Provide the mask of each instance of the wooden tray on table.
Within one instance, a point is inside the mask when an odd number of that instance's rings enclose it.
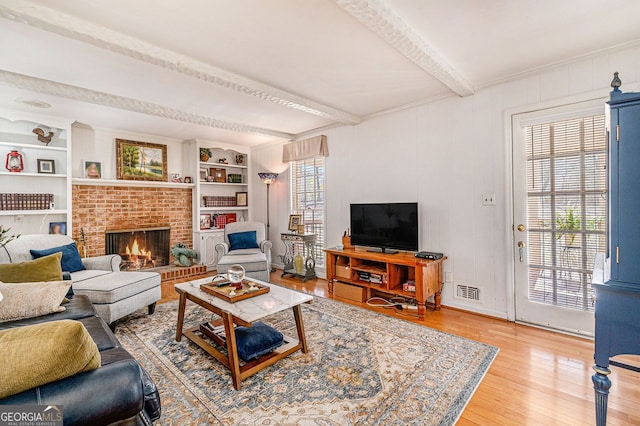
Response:
[[[268,286],[244,279],[242,282],[242,289],[235,289],[228,284],[223,286],[218,287],[215,282],[200,285],[200,289],[205,292],[228,302],[233,303],[267,293],[271,290]],[[235,291],[235,295],[229,295],[233,289]],[[257,290],[250,291],[251,285]]]

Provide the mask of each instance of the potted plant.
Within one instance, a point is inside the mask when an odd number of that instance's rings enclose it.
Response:
[[[574,212],[574,208],[570,205],[564,212],[556,217],[556,229],[559,231],[579,231],[581,228],[581,220],[578,213]],[[565,236],[565,245],[568,247],[573,246],[574,241],[577,233],[571,232],[560,232],[557,236],[557,240]]]
[[[8,256],[10,262],[12,262],[12,260],[9,252],[6,248],[6,245],[13,240],[19,238],[21,234],[8,236],[8,232],[9,232],[11,228],[4,228],[1,224],[0,226],[0,247],[2,247],[6,252]]]
[[[209,148],[200,148],[199,153],[200,151],[200,160],[204,162],[208,161],[212,154]]]

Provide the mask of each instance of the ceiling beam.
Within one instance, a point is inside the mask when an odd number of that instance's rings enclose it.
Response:
[[[360,118],[354,115],[231,72],[197,60],[193,58],[109,29],[61,12],[22,0],[3,0],[0,4],[0,17],[12,20],[77,40],[139,60],[196,78],[270,102],[342,123],[349,124],[356,124],[360,122]]]
[[[0,69],[0,81],[10,86],[17,88],[65,98],[144,114],[194,124],[237,132],[275,137],[289,140],[295,138],[294,134],[238,123],[221,120],[203,115],[187,112],[173,108],[136,99],[115,95],[35,77]]]
[[[335,0],[338,5],[391,46],[448,87],[459,96],[469,96],[475,93],[473,86],[439,53],[422,37],[399,16],[382,0]]]

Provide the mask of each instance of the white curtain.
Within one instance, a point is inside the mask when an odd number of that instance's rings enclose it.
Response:
[[[303,160],[317,156],[328,157],[329,155],[326,135],[321,135],[312,138],[293,142],[283,146],[283,162],[286,163],[293,161],[298,161]]]

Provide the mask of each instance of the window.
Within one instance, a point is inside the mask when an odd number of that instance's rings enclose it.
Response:
[[[316,242],[314,255],[317,266],[324,267],[324,255],[323,251],[324,243],[324,212],[325,207],[324,202],[324,157],[313,157],[315,158],[291,162],[291,181],[290,185],[291,191],[291,214],[298,214],[302,216],[302,223],[305,228],[305,233],[312,233],[316,234]],[[302,247],[296,247],[296,250],[302,250]]]
[[[526,127],[527,168],[527,201],[529,250],[529,299],[532,301],[588,311],[593,309],[594,293],[590,283],[595,254],[606,250],[606,150],[605,115],[596,115],[534,125]]]

